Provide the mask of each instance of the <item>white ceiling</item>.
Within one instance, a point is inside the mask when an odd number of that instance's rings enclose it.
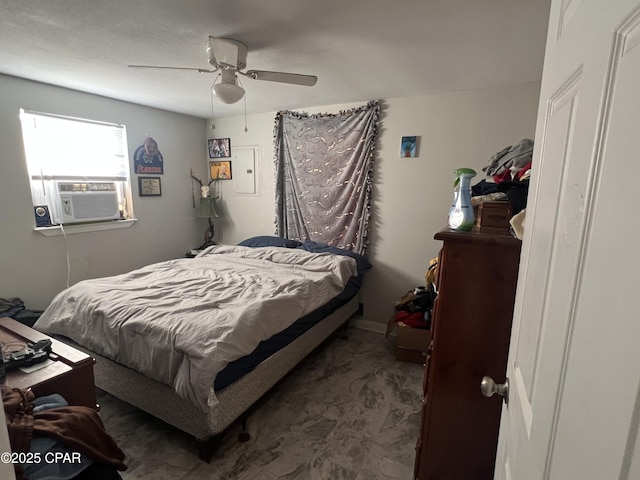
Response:
[[[541,78],[549,5],[548,0],[133,0],[0,0],[0,72],[69,88],[205,118],[211,117],[210,87],[217,74],[201,74],[189,71],[128,69],[127,64],[138,64],[209,68],[205,45],[209,35],[232,38],[244,42],[250,48],[246,68],[318,75],[319,81],[313,88],[239,78],[245,87],[248,114],[388,98],[413,96],[535,81]],[[214,99],[214,115],[218,117],[244,114],[244,102],[228,106]]]

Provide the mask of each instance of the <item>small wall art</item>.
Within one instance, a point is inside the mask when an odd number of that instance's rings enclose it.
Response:
[[[137,148],[134,153],[134,172],[137,174],[163,174],[163,157],[158,148],[157,142],[151,137],[146,137],[142,145]]]
[[[161,196],[161,181],[160,177],[138,177],[139,195],[140,197],[149,196]]]
[[[209,158],[226,158],[231,157],[230,138],[218,138],[216,139],[208,139],[208,144]]]
[[[211,180],[225,180],[232,179],[231,161],[209,161],[210,175]]]
[[[401,143],[401,157],[412,158],[417,157],[417,146],[418,136],[403,136]]]

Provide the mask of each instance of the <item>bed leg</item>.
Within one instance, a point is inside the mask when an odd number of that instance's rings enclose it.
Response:
[[[222,436],[220,435],[216,435],[204,440],[197,439],[198,449],[198,454],[200,459],[209,464],[220,444]]]
[[[247,416],[242,417],[241,425],[242,431],[239,435],[239,441],[244,443],[245,442],[249,441],[251,437],[248,431],[247,430]]]
[[[349,337],[348,336],[349,320],[348,320],[344,322],[341,327],[342,331],[341,339],[346,340],[348,340]]]

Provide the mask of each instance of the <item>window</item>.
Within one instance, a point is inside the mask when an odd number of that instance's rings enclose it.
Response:
[[[129,171],[129,162],[125,126],[89,120],[21,110],[20,114],[26,158],[34,208],[45,205],[50,213],[50,224],[70,224],[125,219],[133,217]]]

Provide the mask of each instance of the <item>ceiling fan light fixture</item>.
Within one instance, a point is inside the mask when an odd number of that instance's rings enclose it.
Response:
[[[235,83],[224,83],[217,83],[212,87],[215,95],[224,103],[228,104],[232,104],[237,102],[243,97],[245,93],[244,89]]]
[[[219,77],[218,76],[219,81],[214,82],[212,89],[213,93],[224,103],[231,104],[238,102],[245,94],[245,90],[238,84],[238,80],[235,74],[235,71],[227,69],[223,69]]]

